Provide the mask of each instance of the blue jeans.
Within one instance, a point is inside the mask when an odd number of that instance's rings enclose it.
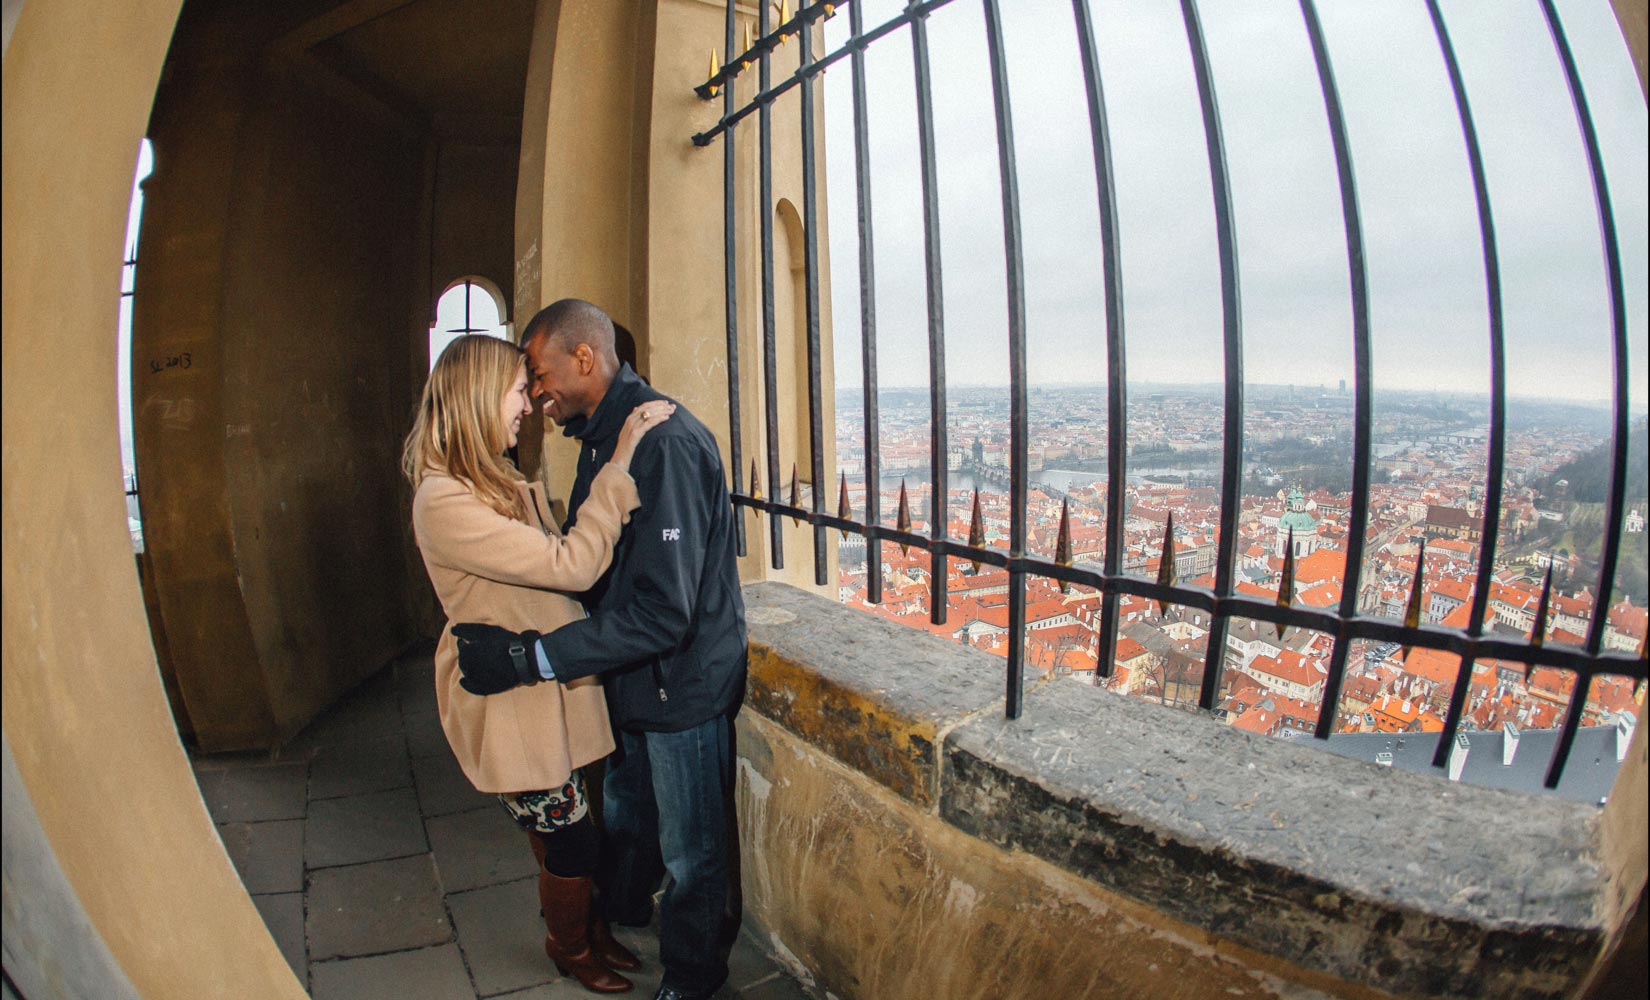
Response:
[[[731,797],[730,719],[721,716],[682,732],[620,732],[620,753],[610,759],[604,786],[604,858],[598,872],[604,915],[613,923],[634,925],[646,923],[651,913],[651,898],[665,872],[670,876],[660,911],[660,955],[664,971],[662,984],[690,992],[715,990],[728,976],[722,931],[729,890],[730,846],[726,809]]]

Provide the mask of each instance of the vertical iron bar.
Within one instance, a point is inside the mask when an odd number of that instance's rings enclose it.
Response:
[[[1193,0],[1180,0],[1197,83],[1208,152],[1220,264],[1224,342],[1225,379],[1222,496],[1215,592],[1217,599],[1230,598],[1240,509],[1243,388],[1241,321],[1235,233],[1223,139],[1217,102],[1201,25]],[[1204,711],[1212,709],[1223,665],[1229,621],[1218,603],[1208,635],[1199,704]]]
[[[724,186],[724,294],[726,329],[730,440],[731,486],[734,495],[743,492],[743,462],[737,316],[736,235],[736,205],[734,129],[730,127],[723,136],[724,152],[723,176]],[[732,55],[736,42],[736,0],[727,0],[724,54]],[[736,506],[734,510],[734,533],[737,554],[742,557],[747,553],[744,512]],[[724,90],[724,115],[731,114],[735,107],[734,81],[729,81]]]
[[[999,158],[1007,287],[1010,385],[1011,455],[1010,470],[1011,490],[1010,558],[1019,558],[1025,555],[1027,537],[1028,393],[1026,383],[1026,328],[1024,278],[1017,177],[1008,82],[1000,13],[997,0],[983,0]],[[1010,569],[1009,655],[1006,712],[1008,718],[1018,718],[1021,712],[1025,637],[1025,599],[1024,572],[1018,569]]]
[[[1458,60],[1436,0],[1426,0],[1429,13],[1446,64],[1468,154],[1480,225],[1489,324],[1491,401],[1484,517],[1479,558],[1467,631],[1474,639],[1482,634],[1493,574],[1499,529],[1505,458],[1505,374],[1503,310],[1495,229],[1480,145]],[[1472,669],[1476,656],[1470,651],[1462,656],[1445,717],[1445,726],[1432,760],[1433,767],[1445,767],[1470,689]]]
[[[932,92],[925,11],[912,19],[910,27],[913,46],[923,204],[931,399],[931,473],[930,538],[943,539],[946,535],[947,466],[946,389],[945,349],[936,155],[933,124]],[[948,599],[947,589],[948,561],[944,554],[930,551],[931,620],[935,625],[946,623]]]
[[[1628,440],[1627,394],[1628,387],[1625,301],[1619,250],[1608,186],[1597,138],[1586,96],[1564,30],[1551,0],[1542,0],[1542,9],[1564,72],[1585,149],[1591,174],[1604,253],[1611,308],[1614,370],[1612,409],[1612,472],[1598,582],[1585,647],[1589,654],[1598,654],[1607,624],[1622,527]],[[1573,742],[1587,696],[1591,675],[1579,673],[1545,783],[1548,788],[1556,787]]]
[[[807,75],[800,84],[804,249],[804,289],[806,336],[810,457],[813,513],[822,513],[826,487],[823,462],[820,305],[819,300],[818,231],[814,125],[815,121],[814,95],[815,77]],[[827,528],[816,523],[813,528],[815,583],[821,587],[827,585]],[[813,24],[806,24],[798,32],[801,65],[805,70],[812,61]]]
[[[775,317],[771,124],[771,102],[763,102],[759,109],[759,200],[764,368],[768,498],[776,501],[780,498],[779,471],[780,466]],[[772,568],[783,569],[783,528],[779,515],[769,515]],[[770,85],[770,52],[765,47],[759,57],[759,93],[766,92]],[[769,4],[758,2],[759,34],[765,38],[769,29]]]
[[[1367,274],[1355,177],[1341,104],[1322,28],[1313,0],[1299,0],[1318,74],[1335,157],[1342,205],[1351,298],[1354,353],[1354,462],[1345,567],[1339,615],[1343,622],[1356,615],[1367,522],[1371,451],[1371,337]],[[1316,739],[1327,739],[1334,727],[1342,681],[1352,641],[1344,627],[1336,637],[1314,732]]]
[[[1108,126],[1092,18],[1087,0],[1072,0],[1089,110],[1102,240],[1102,268],[1106,307],[1108,414],[1108,468],[1106,546],[1103,572],[1108,581],[1121,575],[1126,463],[1126,383],[1123,308],[1116,201]],[[1111,677],[1115,654],[1119,593],[1107,588],[1102,597],[1096,678]]]
[[[864,453],[866,484],[866,525],[880,525],[880,443],[873,245],[867,109],[861,4],[855,3],[849,7],[853,49],[850,55],[852,83],[859,250],[860,303],[864,408]],[[867,598],[873,605],[882,601],[881,540],[866,536]]]

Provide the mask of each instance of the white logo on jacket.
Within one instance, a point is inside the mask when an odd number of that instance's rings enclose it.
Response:
[[[672,542],[680,540],[681,528],[666,528],[662,530],[662,541]]]

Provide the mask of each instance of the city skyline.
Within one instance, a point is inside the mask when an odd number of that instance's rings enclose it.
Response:
[[[1621,556],[1608,597],[1596,593],[1603,533],[1596,472],[1602,419],[1577,420],[1575,407],[1543,407],[1506,435],[1505,491],[1498,511],[1485,511],[1484,429],[1466,428],[1466,409],[1422,399],[1376,414],[1371,430],[1376,446],[1366,514],[1356,523],[1350,498],[1349,401],[1306,394],[1276,397],[1246,421],[1244,472],[1235,522],[1223,515],[1217,451],[1223,421],[1192,394],[1160,392],[1143,401],[1130,445],[1175,469],[1128,469],[1120,512],[1108,508],[1104,399],[1066,391],[1058,408],[1033,408],[1028,492],[1017,506],[1001,467],[1008,444],[1007,418],[978,391],[959,388],[952,426],[949,488],[936,526],[927,474],[927,400],[907,391],[889,394],[880,449],[888,466],[906,466],[876,484],[886,524],[908,490],[911,531],[1000,548],[1010,544],[1014,517],[1023,510],[1025,554],[1104,574],[1113,515],[1121,532],[1117,566],[1125,577],[1162,580],[1162,563],[1172,557],[1176,584],[1213,589],[1225,531],[1232,531],[1231,596],[1272,605],[1286,586],[1292,607],[1333,612],[1350,597],[1359,614],[1405,620],[1411,609],[1429,625],[1464,630],[1474,614],[1485,531],[1498,539],[1483,606],[1483,630],[1513,642],[1539,635],[1548,645],[1580,647],[1596,615],[1604,614],[1603,648],[1627,653],[1643,642],[1649,593],[1644,465],[1631,472]],[[1468,684],[1461,719],[1463,733],[1555,732],[1572,698],[1583,698],[1583,727],[1635,725],[1645,696],[1642,682],[1606,673],[1582,688],[1569,672],[1480,656],[1465,679],[1448,651],[1353,639],[1336,701],[1326,705],[1334,635],[1304,628],[1281,630],[1232,612],[1223,650],[1213,651],[1208,612],[1121,594],[1109,626],[1093,586],[1062,587],[1032,569],[1025,577],[1023,662],[1029,679],[1072,681],[1185,710],[1198,708],[1208,661],[1223,664],[1210,706],[1214,717],[1241,731],[1287,739],[1311,736],[1323,711],[1331,733],[1378,743],[1384,734],[1438,738],[1457,682]],[[1011,574],[954,555],[947,563],[945,624],[930,619],[936,562],[919,546],[878,545],[881,592],[872,603],[866,539],[854,534],[839,542],[838,597],[852,607],[1002,658],[1009,656]],[[839,447],[849,467],[863,459],[851,429],[839,421]],[[854,514],[866,509],[865,483],[849,479],[846,493]],[[1347,565],[1352,536],[1366,539],[1357,573]],[[1112,661],[1101,670],[1102,634],[1114,628]]]
[[[1508,391],[1506,400],[1575,406],[1608,413],[1612,401],[1606,398],[1582,399],[1545,395],[1520,394]],[[1143,390],[1223,390],[1224,381],[1199,381],[1137,380],[1130,378],[1127,383],[1131,394]],[[1245,390],[1300,390],[1323,389],[1332,395],[1342,395],[1334,382],[1324,381],[1286,383],[1245,380]],[[1104,392],[1108,384],[1103,380],[1043,381],[1031,386],[1031,391],[1091,389]],[[1373,391],[1407,395],[1441,394],[1444,390],[1430,387],[1422,388],[1378,384],[1371,387]],[[900,384],[881,382],[878,387],[880,393],[928,391],[927,382]],[[1007,389],[1008,383],[948,381],[948,389]],[[840,381],[835,390],[838,397],[863,395],[863,384],[843,385]],[[1644,402],[1630,399],[1627,409],[1630,418],[1650,414]],[[1488,390],[1475,393],[1451,393],[1450,397],[1489,400]],[[1352,377],[1345,376],[1345,394],[1349,396],[1353,390]]]

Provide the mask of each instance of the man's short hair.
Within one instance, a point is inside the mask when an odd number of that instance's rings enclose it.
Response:
[[[565,298],[552,303],[542,309],[529,320],[523,332],[522,343],[524,347],[535,338],[544,337],[547,343],[567,353],[572,353],[579,343],[587,344],[600,357],[615,359],[615,334],[613,322],[604,311],[590,302],[573,298]]]

